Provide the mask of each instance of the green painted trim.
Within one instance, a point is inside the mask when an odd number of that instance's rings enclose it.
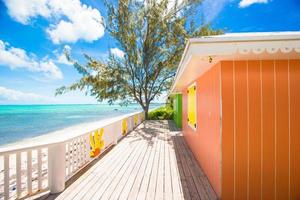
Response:
[[[173,100],[173,104],[174,114],[174,118],[173,116],[174,121],[178,128],[182,128],[182,94],[175,94],[171,97]]]

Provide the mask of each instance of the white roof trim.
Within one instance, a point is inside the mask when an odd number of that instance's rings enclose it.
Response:
[[[287,54],[293,52],[300,53],[300,31],[298,32],[273,32],[251,33],[233,33],[221,35],[213,36],[208,36],[197,38],[193,38],[189,39],[186,46],[179,64],[173,84],[170,91],[171,93],[177,91],[174,91],[178,81],[182,75],[191,59],[194,56],[205,59],[209,56],[210,57],[215,57],[222,60],[222,57],[231,56],[246,56],[252,54],[259,56],[263,54],[268,54],[270,55],[278,53]],[[213,62],[209,65],[213,66],[217,62]]]
[[[296,31],[292,32],[262,32],[242,33],[229,33],[221,35],[207,36],[200,37],[198,38],[193,38],[189,39],[190,42],[195,43],[199,42],[203,43],[216,42],[237,42],[258,41],[266,41],[287,40],[291,40],[296,39],[296,40],[300,39],[300,31]]]

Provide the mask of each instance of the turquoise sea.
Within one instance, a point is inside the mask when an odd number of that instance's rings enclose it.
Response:
[[[125,106],[102,104],[74,105],[0,105],[0,145],[11,143],[45,134],[54,131],[74,125],[82,123],[91,122],[118,116],[119,115],[140,111],[141,107],[136,104]],[[161,104],[154,104],[150,107],[157,107]]]

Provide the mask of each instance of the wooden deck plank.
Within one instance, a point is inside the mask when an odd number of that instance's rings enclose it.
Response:
[[[216,194],[209,182],[207,177],[203,172],[201,168],[198,164],[194,156],[191,151],[188,147],[184,139],[182,137],[181,142],[182,145],[181,145],[188,156],[186,157],[188,161],[190,168],[190,170],[193,175],[193,177],[195,181],[197,189],[200,194],[200,198],[202,199],[213,200],[218,199]]]
[[[181,162],[180,162],[184,175],[180,175],[185,177],[185,181],[187,185],[188,190],[190,195],[190,197],[192,200],[196,200],[200,199],[198,195],[198,193],[195,185],[193,181],[193,179],[186,162],[185,160],[185,156],[186,156],[184,152],[183,153],[179,145],[179,138],[177,137],[175,137],[175,146],[177,150],[177,154],[179,154],[179,158]]]
[[[165,133],[165,147],[164,152],[165,156],[164,163],[165,168],[164,169],[165,172],[164,181],[165,184],[164,185],[165,190],[164,191],[164,195],[166,200],[170,200],[174,199],[173,196],[173,185],[171,173],[170,160],[170,153],[169,149],[171,144],[170,143],[170,136],[168,132],[166,135]]]
[[[111,166],[115,161],[119,159],[120,155],[121,157],[123,152],[124,154],[123,148],[125,148],[127,144],[127,143],[124,142],[120,147],[112,149],[111,152],[109,152],[111,156],[107,156],[102,158],[97,164],[93,166],[85,173],[80,177],[78,181],[75,182],[69,187],[59,196],[56,198],[59,200],[69,199],[73,199],[77,194],[78,193],[84,191],[84,188],[89,188],[90,185],[96,177],[92,175],[99,172],[100,172],[104,173],[103,168],[106,168],[106,166]]]
[[[116,159],[110,166],[106,168],[105,166],[97,166],[102,169],[101,172],[102,173],[94,173],[89,176],[92,176],[94,178],[88,183],[86,187],[82,188],[73,199],[81,199],[85,198],[87,199],[92,195],[94,191],[109,175],[118,165],[122,165],[123,161],[127,159],[127,155],[123,154],[122,154],[120,158]]]
[[[133,191],[132,196],[129,196],[129,199],[135,199],[136,194],[137,196],[136,200],[137,199],[146,199],[147,192],[153,166],[156,154],[157,154],[157,150],[156,149],[158,144],[157,140],[156,133],[151,132],[151,134],[155,135],[152,141],[153,141],[150,157],[145,170],[143,177],[141,181],[142,181],[138,191],[134,190]]]
[[[134,152],[137,147],[138,146],[134,146],[128,145],[126,149],[123,150],[124,154],[122,154],[121,158],[120,156],[116,162],[112,163],[112,167],[108,169],[105,169],[105,167],[102,171],[105,173],[101,176],[97,176],[97,174],[95,174],[96,178],[97,181],[91,183],[91,185],[89,188],[82,192],[80,196],[78,196],[78,199],[82,198],[85,199],[89,199],[99,190],[100,190],[104,183],[111,175],[114,171],[118,170],[119,167],[123,165],[123,164]],[[128,144],[130,141],[131,140],[128,140]],[[101,168],[101,166],[98,167]]]
[[[108,187],[109,189],[110,185],[115,177],[117,176],[119,172],[127,166],[129,162],[133,160],[135,156],[139,153],[140,143],[141,145],[142,141],[135,141],[133,142],[138,144],[132,146],[132,148],[135,150],[129,151],[127,156],[124,156],[125,159],[122,159],[122,162],[118,163],[115,163],[115,167],[111,172],[107,172],[106,176],[101,178],[101,184],[97,183],[98,187],[97,187],[93,190],[89,191],[90,195],[86,195],[83,199],[101,199]]]
[[[132,174],[129,179],[122,192],[118,199],[122,200],[123,199],[136,199],[138,194],[139,189],[145,173],[146,168],[150,159],[153,147],[152,141],[152,137],[149,138],[151,139],[147,139],[147,150],[144,156],[140,159],[140,163],[136,165],[135,169],[134,169]],[[144,134],[142,131],[141,134]]]
[[[118,173],[120,174],[119,175],[114,181],[114,183],[109,186],[110,191],[111,189],[111,195],[110,193],[109,199],[118,199],[120,195],[121,195],[123,190],[126,185],[132,184],[132,181],[129,181],[129,177],[133,176],[132,180],[133,179],[134,181],[134,174],[138,169],[140,165],[139,163],[141,162],[143,157],[144,157],[148,147],[147,143],[144,141],[141,145],[140,153],[139,153],[138,157],[131,161],[128,166],[127,169],[125,169],[123,174]],[[103,196],[103,199],[107,199],[108,196]],[[129,186],[127,190],[130,191],[131,186],[130,188]],[[107,194],[109,194],[109,190],[107,190]],[[113,191],[113,187],[115,186],[115,188]]]
[[[172,136],[170,136],[169,155],[170,153],[170,165],[171,171],[172,185],[173,199],[175,200],[179,200],[184,199],[182,187],[183,187],[180,178],[179,171],[178,167],[175,153],[174,144],[172,140]]]
[[[160,133],[158,133],[158,138],[156,142],[158,143],[158,144],[155,150],[155,157],[153,163],[153,165],[151,171],[150,178],[147,191],[146,199],[147,199],[151,200],[155,198],[155,192],[157,180],[158,167],[160,154],[160,150],[162,143],[161,139],[159,139],[160,135]]]
[[[164,128],[160,134],[160,138],[159,139],[161,143],[160,149],[159,152],[159,158],[158,162],[157,177],[155,193],[155,198],[156,200],[161,199],[165,199],[164,196],[164,162],[165,156],[164,152],[166,141],[165,143],[165,138],[166,130],[165,132]]]
[[[89,169],[61,194],[56,199],[118,199],[122,200],[127,199],[133,200],[156,199],[165,200],[194,199],[209,200],[218,199],[210,184],[206,176],[198,164],[179,131],[174,127],[173,122],[163,121],[147,121],[130,133],[117,145],[93,166]]]
[[[179,145],[180,149],[183,153],[185,162],[189,170],[192,177],[193,181],[198,193],[200,199],[203,200],[208,200],[208,194],[207,194],[203,184],[202,183],[201,179],[203,175],[196,172],[199,171],[194,165],[196,163],[194,163],[189,159],[191,159],[185,147],[184,140],[183,138],[178,138]]]

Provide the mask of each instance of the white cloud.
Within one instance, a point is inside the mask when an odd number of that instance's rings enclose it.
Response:
[[[64,53],[63,53],[59,55],[57,59],[57,62],[61,64],[70,65],[70,66],[74,64],[68,60],[67,59]]]
[[[80,2],[80,0],[9,0],[4,0],[5,3],[8,9],[8,12],[11,17],[17,21],[23,24],[27,24],[33,19],[37,17],[42,17],[46,18],[50,21],[50,25],[46,31],[53,43],[57,44],[65,42],[73,43],[79,40],[83,40],[90,42],[97,40],[103,36],[104,34],[103,18],[98,10]]]
[[[33,93],[25,93],[21,91],[11,89],[0,86],[0,100],[3,101],[3,100],[7,102],[8,101],[14,101],[12,102],[21,101],[25,102],[28,101],[34,102],[36,101],[40,101],[49,100],[49,97],[47,97]]]
[[[241,0],[239,3],[239,7],[242,8],[244,8],[256,3],[268,3],[268,0]]]
[[[113,55],[118,56],[116,57],[124,58],[125,53],[121,50],[118,48],[111,48],[110,51]]]
[[[75,42],[80,39],[82,39],[86,41],[91,42],[100,38],[104,35],[104,27],[102,23],[103,21],[101,14],[98,10],[84,4],[83,4],[78,0],[50,0],[49,3],[51,8],[54,12],[67,18],[67,20],[62,20],[53,26],[50,27],[47,31],[50,37],[54,43],[69,42]]]
[[[68,60],[65,54],[66,52],[69,53],[71,52],[71,47],[67,45],[65,45],[64,48],[63,52],[62,52],[59,54],[55,53],[57,58],[57,63],[68,65],[70,65],[70,66],[74,64]]]
[[[223,9],[226,4],[231,2],[233,0],[204,0],[202,3],[205,21],[205,23],[209,23],[215,19]]]
[[[203,8],[203,11],[205,23],[209,23],[216,19],[225,6],[230,3],[235,2],[235,0],[203,0],[202,4]],[[249,6],[252,4],[257,3],[268,3],[269,0],[239,0],[239,7],[242,8]]]
[[[50,78],[57,79],[62,79],[63,75],[59,68],[57,67],[51,59],[45,58],[40,61],[36,60],[34,55],[30,54],[30,56],[28,55],[24,49],[12,47],[8,44],[0,40],[0,65],[7,66],[11,69],[18,69],[22,68],[28,70],[32,72],[40,72],[44,74],[46,76]]]
[[[92,104],[97,103],[96,99],[95,98],[90,96],[86,96],[83,92],[79,91],[73,91],[64,95],[58,96],[54,96],[54,91],[50,91],[50,95],[43,95],[31,92],[26,92],[9,88],[2,86],[0,86],[0,105],[3,104],[71,104],[69,103],[76,104]]]
[[[71,51],[71,47],[69,45],[65,45],[64,47],[64,51],[65,50],[69,52]]]
[[[50,17],[50,11],[46,3],[48,1],[46,0],[28,0],[24,1],[20,0],[4,0],[5,4],[8,9],[8,12],[11,17],[17,21],[23,24],[28,24],[31,18],[36,17],[34,16]]]

